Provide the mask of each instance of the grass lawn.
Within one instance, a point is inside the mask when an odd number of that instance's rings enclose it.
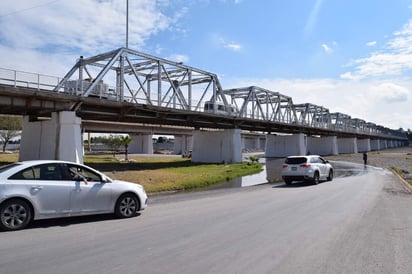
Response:
[[[239,177],[257,173],[262,171],[262,164],[256,163],[224,164],[208,164],[192,163],[188,158],[170,157],[147,157],[143,156],[139,157],[133,157],[129,156],[129,162],[122,161],[110,155],[86,155],[84,158],[84,163],[106,174],[111,178],[133,182],[143,185],[148,193],[153,193],[165,191],[188,190],[207,186]],[[17,161],[19,155],[15,154],[0,154],[0,165]],[[123,157],[121,154],[117,157]]]

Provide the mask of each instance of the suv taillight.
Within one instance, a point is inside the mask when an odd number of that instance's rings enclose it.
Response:
[[[308,168],[312,165],[308,163],[304,163],[306,164],[301,164],[300,167],[307,168]]]
[[[284,164],[283,163],[282,168],[287,168],[289,166],[286,164]]]

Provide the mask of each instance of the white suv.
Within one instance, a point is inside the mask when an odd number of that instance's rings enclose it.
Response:
[[[321,157],[317,155],[312,155],[308,156],[291,156],[286,158],[282,168],[281,174],[283,179],[288,186],[294,181],[310,181],[317,184],[322,180],[332,181],[333,177],[333,168],[329,162]]]

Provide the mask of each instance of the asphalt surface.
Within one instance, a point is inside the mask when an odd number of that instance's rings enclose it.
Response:
[[[101,216],[36,222],[26,230],[14,232],[0,232],[0,273],[204,273],[411,273],[412,265],[412,196],[408,193],[395,175],[384,169],[355,165],[337,168],[339,173],[345,169],[359,171],[318,185],[299,183],[290,186],[279,184],[269,184],[252,187],[227,189],[185,194],[152,197],[148,208],[137,218],[119,220],[108,216]]]

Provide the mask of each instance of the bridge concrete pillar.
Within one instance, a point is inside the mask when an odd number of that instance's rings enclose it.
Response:
[[[292,155],[307,155],[307,139],[305,134],[299,133],[301,134],[285,135],[280,136],[267,134],[266,138],[265,157],[286,157]]]
[[[176,135],[174,136],[175,142],[174,140],[173,154],[177,155],[179,154],[183,154],[188,151],[193,150],[193,136],[189,135]]]
[[[308,154],[313,154],[326,156],[327,155],[338,155],[339,153],[338,151],[337,136],[326,136],[322,137],[308,137],[307,142],[308,150]]]
[[[229,129],[222,131],[205,131],[195,130],[193,137],[193,145],[192,160],[193,162],[214,163],[238,163],[242,162],[241,143],[241,133],[240,129]]]
[[[134,134],[130,137],[134,140],[129,144],[128,148],[128,152],[132,154],[153,154],[153,145],[152,134]]]
[[[338,138],[337,140],[338,146],[338,150],[339,154],[351,154],[358,153],[358,151],[357,138]]]
[[[29,122],[29,116],[24,116],[22,123],[22,134],[20,148],[19,159],[20,161],[29,160],[64,160],[79,163],[83,163],[83,150],[81,128],[81,119],[76,116],[75,112],[66,111],[52,113],[51,120]]]
[[[358,152],[364,152],[371,151],[371,147],[370,140],[369,138],[367,139],[359,139],[357,140]]]
[[[373,151],[380,150],[381,148],[381,140],[377,139],[372,139],[374,140],[370,140],[370,144],[372,152]]]

